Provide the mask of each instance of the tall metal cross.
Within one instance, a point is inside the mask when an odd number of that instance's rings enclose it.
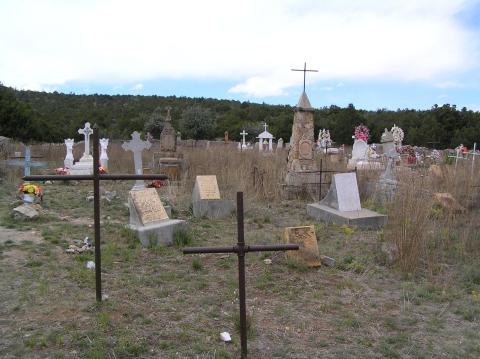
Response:
[[[93,130],[93,160],[94,162],[93,175],[34,175],[22,177],[24,181],[60,180],[64,181],[69,180],[86,180],[93,181],[94,191],[94,223],[95,245],[95,263],[96,295],[96,299],[98,302],[102,301],[101,267],[100,228],[100,180],[142,180],[152,179],[163,180],[168,179],[168,176],[161,174],[137,175],[139,174],[99,174],[99,131],[97,125],[94,125]]]
[[[274,251],[298,250],[299,246],[296,244],[270,245],[246,245],[244,238],[244,222],[243,199],[243,192],[237,192],[237,244],[232,246],[218,247],[199,247],[185,248],[183,251],[184,254],[209,253],[236,253],[238,257],[238,270],[239,292],[240,318],[241,352],[241,358],[247,358],[247,336],[246,313],[246,301],[245,278],[245,252]]]
[[[291,69],[291,71],[300,71],[304,73],[303,86],[303,92],[305,92],[306,73],[307,72],[318,72],[318,70],[308,69],[306,67],[306,61],[304,64],[304,69]]]

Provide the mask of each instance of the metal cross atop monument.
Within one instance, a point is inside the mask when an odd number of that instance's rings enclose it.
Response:
[[[237,192],[237,244],[232,246],[218,247],[201,247],[185,248],[183,251],[184,254],[209,253],[236,253],[238,257],[239,294],[240,316],[241,353],[241,358],[247,358],[247,336],[246,313],[245,269],[245,253],[249,252],[270,251],[299,250],[299,246],[296,244],[270,245],[246,245],[244,239],[244,222],[243,199],[243,192]]]
[[[95,268],[96,290],[96,301],[102,301],[101,276],[101,269],[100,226],[100,181],[103,180],[156,180],[163,180],[168,179],[168,176],[164,174],[151,174],[147,175],[129,174],[99,174],[99,134],[98,128],[95,124],[93,127],[93,163],[97,165],[93,165],[93,175],[35,175],[22,177],[24,181],[58,180],[88,180],[93,181],[94,191],[94,223],[95,245]]]
[[[307,72],[318,72],[318,70],[314,70],[308,69],[306,67],[306,61],[304,64],[304,69],[291,69],[291,71],[302,71],[304,73],[303,88],[303,92],[305,92],[306,73]]]

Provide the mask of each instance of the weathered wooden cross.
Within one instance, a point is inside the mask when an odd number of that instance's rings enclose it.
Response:
[[[291,69],[291,71],[300,71],[304,73],[303,88],[303,92],[305,92],[306,73],[307,72],[318,72],[318,70],[314,70],[308,69],[306,67],[306,61],[304,64],[304,69]]]
[[[299,246],[296,244],[270,245],[246,245],[244,239],[244,222],[243,199],[243,192],[237,192],[237,244],[233,246],[217,247],[201,247],[185,248],[183,251],[184,254],[209,253],[236,253],[238,257],[239,294],[240,316],[241,353],[241,357],[242,359],[247,357],[247,336],[246,313],[246,301],[245,278],[245,253],[249,252],[270,251],[299,250]]]
[[[95,245],[95,268],[96,290],[96,300],[100,302],[102,299],[101,274],[100,219],[100,180],[155,180],[153,179],[161,180],[169,179],[167,175],[161,174],[151,174],[147,175],[135,174],[99,174],[99,133],[98,127],[94,124],[93,129],[93,175],[35,175],[22,177],[24,181],[58,180],[88,180],[93,181],[94,191],[94,223]],[[89,149],[85,147],[85,154],[89,155]]]

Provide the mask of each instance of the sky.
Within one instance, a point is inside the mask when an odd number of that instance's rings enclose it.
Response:
[[[480,0],[223,0],[135,0],[90,0],[76,1],[54,0],[0,0],[0,83],[19,89],[84,94],[119,94],[206,97],[273,104],[296,105],[303,88],[303,73],[290,70],[306,67],[319,71],[307,73],[306,90],[313,107],[354,105],[358,108],[370,110],[408,108],[425,109],[448,103],[480,112]]]

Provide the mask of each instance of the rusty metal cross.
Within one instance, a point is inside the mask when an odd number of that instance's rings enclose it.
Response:
[[[306,73],[307,72],[318,72],[318,70],[307,69],[306,66],[306,61],[304,64],[304,69],[291,69],[291,71],[300,71],[304,73],[303,86],[303,92],[305,92]]]
[[[81,180],[88,180],[93,181],[94,191],[94,223],[95,245],[95,264],[96,296],[97,301],[102,301],[101,265],[100,229],[100,180],[142,180],[152,179],[163,180],[168,179],[168,176],[164,174],[151,174],[145,175],[133,174],[99,174],[99,167],[100,163],[99,156],[99,134],[98,125],[93,125],[93,175],[34,175],[22,177],[26,181],[57,180]]]
[[[238,257],[239,304],[240,306],[240,324],[241,346],[241,358],[247,358],[247,333],[246,306],[245,271],[245,253],[249,252],[272,251],[299,250],[299,246],[296,244],[270,245],[246,245],[244,239],[244,222],[243,199],[243,192],[237,192],[237,244],[232,246],[218,247],[199,247],[185,248],[183,251],[184,254],[209,253],[236,253]]]

